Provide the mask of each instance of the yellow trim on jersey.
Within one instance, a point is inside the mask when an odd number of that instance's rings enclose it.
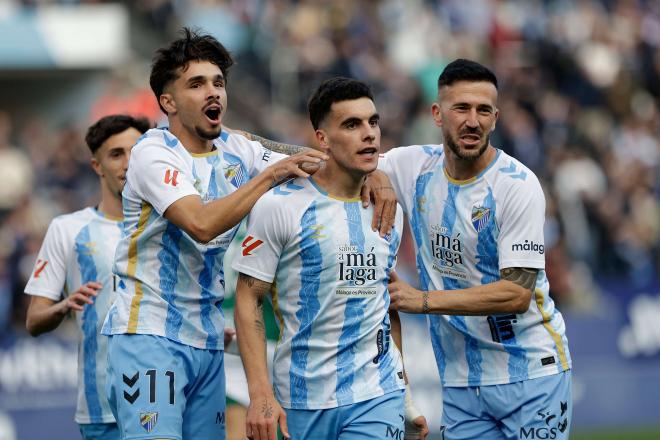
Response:
[[[457,185],[464,185],[472,183],[476,180],[478,176],[475,176],[471,178],[465,180],[461,180],[455,179],[448,174],[447,170],[443,166],[443,171],[445,176],[450,183]]]
[[[279,330],[278,343],[280,342],[283,334],[284,328],[284,320],[283,316],[279,307],[279,299],[277,285],[276,281],[274,281],[271,287],[271,292],[273,308],[274,312],[279,323]]]
[[[137,228],[131,235],[128,252],[128,262],[127,275],[131,277],[135,280],[135,293],[131,301],[130,313],[128,323],[127,333],[136,333],[140,305],[143,295],[142,285],[140,281],[136,280],[135,277],[137,267],[138,241],[139,236],[143,233],[152,210],[152,206],[147,203],[143,202]]]
[[[192,157],[200,158],[213,156],[218,154],[218,150],[216,149],[212,150],[212,151],[204,153],[190,153]]]
[[[538,287],[535,291],[535,301],[543,319],[543,325],[549,333],[556,345],[561,364],[564,371],[569,369],[565,348],[563,344],[562,338],[550,324],[551,316],[546,313],[544,309],[544,294]]]

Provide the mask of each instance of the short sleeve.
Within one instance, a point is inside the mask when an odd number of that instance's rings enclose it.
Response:
[[[239,134],[232,133],[230,136],[234,138],[233,140],[240,144],[239,146],[241,156],[245,157],[246,163],[250,177],[252,178],[264,171],[269,166],[289,156],[273,151],[265,147],[259,141],[252,141]]]
[[[545,217],[545,198],[541,187],[535,176],[532,177],[522,185],[511,188],[503,206],[499,239],[499,265],[500,269],[512,267],[524,267],[540,269],[545,269],[545,250],[543,233]]]
[[[161,216],[172,203],[186,196],[199,194],[194,187],[194,179],[191,175],[190,168],[174,149],[155,144],[148,144],[143,146],[137,151],[133,152],[127,174],[127,181],[139,197],[155,208]]]
[[[435,146],[405,146],[394,148],[384,154],[380,155],[378,169],[384,172],[391,181],[398,200],[407,215],[412,212],[413,200],[415,192],[415,187],[417,179],[421,174],[422,170],[433,157],[441,155],[442,149]]]
[[[57,218],[50,224],[40,250],[32,272],[25,289],[25,293],[32,295],[45,297],[56,301],[61,300],[66,280],[66,271],[67,261],[72,249],[71,244],[67,242],[64,226]]]
[[[278,266],[281,253],[289,239],[290,233],[287,220],[286,211],[279,206],[279,210],[269,192],[256,203],[248,217],[245,237],[241,246],[241,252],[231,267],[237,271],[269,283],[273,281]]]

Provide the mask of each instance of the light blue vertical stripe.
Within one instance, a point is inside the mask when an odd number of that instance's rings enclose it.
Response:
[[[389,276],[393,266],[400,241],[400,237],[396,229],[392,229],[388,252],[387,265],[385,269],[385,277],[383,281],[383,295],[384,307],[386,311],[383,321],[383,334],[389,336],[391,325],[388,311],[390,303],[388,287]],[[395,360],[392,354],[393,350],[387,350],[380,358],[378,366],[380,381],[380,387],[384,390],[389,390],[396,387],[396,379],[394,375],[396,373],[393,369],[393,364]],[[383,340],[383,344],[389,346],[390,341],[388,336],[387,341]]]
[[[495,220],[496,216],[496,203],[490,187],[488,194],[483,203],[483,208],[490,208],[490,218],[486,226],[478,234],[476,258],[477,262],[476,268],[482,274],[481,283],[483,285],[495,282],[500,279],[499,272],[499,264],[497,242],[499,231]],[[509,354],[508,365],[508,370],[510,379],[519,380],[524,380],[528,378],[528,367],[527,352],[518,342],[514,334],[512,338],[501,341],[504,348]]]
[[[98,349],[97,332],[98,316],[95,303],[91,305],[85,305],[82,315],[83,347],[83,362],[84,390],[90,418],[94,424],[102,421],[102,411],[97,386],[97,369],[96,354]],[[97,267],[92,256],[94,249],[91,242],[89,224],[80,230],[75,239],[75,247],[81,278],[81,283],[85,284],[92,281],[98,281]]]
[[[426,196],[426,188],[434,173],[429,172],[421,175],[416,179],[415,192],[413,197],[411,227],[417,248],[416,261],[420,282],[420,289],[427,291],[433,287],[422,256],[424,247],[428,247],[429,233],[429,228],[427,223],[425,223],[423,213],[420,209],[419,203],[422,198]],[[442,343],[440,333],[441,319],[439,315],[428,315],[429,322],[431,341],[434,353],[441,378],[443,381],[446,367],[446,357]],[[439,172],[443,172],[440,168]]]
[[[465,344],[466,360],[468,367],[468,382],[469,386],[479,385],[483,371],[481,363],[482,357],[479,349],[478,340],[469,333],[464,317],[460,316],[451,316],[449,320],[452,325],[465,336]],[[460,186],[448,182],[448,194],[443,212],[442,225],[447,232],[447,236],[453,236],[457,216],[456,203],[456,198],[460,190]],[[444,290],[454,290],[468,287],[452,277],[442,277]]]
[[[364,318],[364,299],[350,297],[346,300],[344,312],[344,322],[338,343],[336,392],[338,405],[353,403],[353,383],[355,379],[354,363],[361,323]],[[365,239],[360,212],[360,204],[355,202],[345,202],[344,207],[347,217],[349,233],[349,241],[351,246],[356,246],[359,254],[365,255]]]
[[[219,335],[218,328],[224,328],[224,323],[219,322],[215,324],[211,319],[211,315],[212,305],[211,301],[215,299],[212,289],[213,279],[213,271],[216,263],[220,264],[224,249],[219,247],[206,250],[204,254],[204,267],[200,273],[198,281],[201,287],[200,312],[200,317],[202,325],[207,334],[206,348],[211,349],[218,349]],[[217,302],[222,303],[222,298]]]
[[[320,275],[322,267],[322,258],[321,249],[317,236],[316,202],[313,202],[303,215],[301,219],[300,246],[300,256],[302,263],[300,278],[299,307],[295,314],[299,322],[298,332],[293,336],[291,343],[292,356],[290,370],[290,393],[291,401],[307,407],[307,392],[306,373],[309,351],[309,340],[311,336],[313,323],[319,312],[320,306],[318,295],[320,284]]]
[[[167,314],[165,325],[165,336],[170,339],[175,341],[180,342],[179,333],[183,321],[183,317],[180,311],[176,308],[175,303],[176,297],[175,288],[178,282],[178,272],[180,253],[180,241],[182,237],[182,233],[180,229],[169,221],[162,237],[161,249],[157,255],[160,265],[159,273],[160,281],[159,287],[164,300],[168,303]]]

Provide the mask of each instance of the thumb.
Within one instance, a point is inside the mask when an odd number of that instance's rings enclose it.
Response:
[[[394,270],[393,269],[390,273],[390,276],[389,283],[393,283],[399,281],[399,277],[398,276]]]
[[[286,414],[282,408],[282,412],[281,415],[279,419],[279,424],[282,435],[284,439],[288,440],[291,438],[288,429],[286,418]]]

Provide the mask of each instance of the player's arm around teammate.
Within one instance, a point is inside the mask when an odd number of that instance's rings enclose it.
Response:
[[[248,383],[250,399],[246,423],[246,435],[253,440],[277,440],[277,427],[278,423],[284,436],[289,438],[286,420],[286,413],[275,398],[272,385],[269,380],[267,368],[265,328],[262,305],[265,297],[270,293],[271,284],[241,273],[238,278],[237,285],[235,316],[235,323],[240,336],[238,343]]]
[[[488,284],[475,286],[464,289],[436,291],[422,291],[414,288],[393,274],[389,285],[392,309],[412,313],[429,313],[453,315],[486,315],[502,313],[513,313],[520,314],[526,312],[529,307],[533,289],[535,285],[538,270],[529,268],[508,268],[500,270],[501,280]]]
[[[364,208],[368,207],[370,202],[374,202],[374,214],[372,220],[372,229],[380,232],[381,236],[385,236],[393,227],[395,222],[397,206],[397,198],[390,180],[384,172],[376,170],[368,175],[362,188],[361,195],[362,203]],[[311,148],[279,142],[262,137],[255,134],[240,130],[228,129],[229,132],[234,132],[242,135],[251,140],[260,142],[264,147],[276,152],[289,155],[294,155],[311,151],[316,151]]]

